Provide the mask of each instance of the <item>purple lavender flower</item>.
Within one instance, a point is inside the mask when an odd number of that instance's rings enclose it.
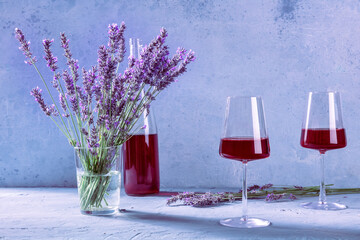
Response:
[[[65,85],[67,92],[68,95],[71,96],[75,94],[75,88],[72,78],[67,70],[64,70],[62,76],[65,83]]]
[[[90,132],[91,133],[86,136],[88,136],[87,141],[89,150],[92,155],[97,155],[95,148],[99,147],[98,138],[98,132],[96,128],[94,127],[92,127]]]
[[[267,195],[265,201],[269,202],[276,201],[283,198],[284,194],[277,194],[271,193]]]
[[[88,131],[84,128],[81,128],[81,132],[86,136],[88,136],[89,135]]]
[[[32,65],[37,61],[36,57],[33,56],[30,50],[30,41],[28,41],[26,40],[24,35],[20,29],[16,28],[15,29],[15,37],[17,38],[21,45],[19,48],[19,49],[23,51],[24,55],[27,57],[28,61],[25,61],[25,63]]]
[[[220,202],[224,196],[224,194],[215,194],[208,192],[204,193],[206,194],[196,195],[185,199],[184,204],[186,205],[190,205],[196,207],[201,207],[205,206],[214,205],[220,203]]]
[[[60,33],[61,45],[62,49],[63,47],[65,52],[64,56],[69,60],[67,61],[71,60],[72,56],[72,54],[69,47],[69,41],[66,36],[65,33]]]
[[[289,198],[290,200],[294,200],[298,198],[297,197],[291,193],[290,192]]]
[[[107,64],[108,54],[108,53],[105,46],[103,45],[99,47],[98,54],[98,61],[97,59],[98,64],[98,68],[100,72],[104,72],[106,71],[105,69]]]
[[[109,41],[108,45],[110,49],[109,50],[110,53],[113,54],[117,52],[118,50],[117,58],[117,62],[121,62],[124,58],[125,50],[125,42],[124,37],[123,35],[126,27],[125,26],[124,22],[123,21],[119,29],[118,24],[112,23],[114,24],[109,25]]]
[[[93,94],[93,89],[92,89],[95,83],[97,77],[96,74],[97,70],[96,67],[92,67],[88,72],[83,68],[82,70],[83,76],[83,83],[84,89],[90,100]]]
[[[88,124],[91,125],[94,123],[94,117],[91,115],[88,121]]]
[[[59,114],[55,108],[55,105],[53,104],[48,107],[49,116],[52,116],[50,115],[55,116],[59,116]]]
[[[121,35],[120,41],[119,42],[119,46],[118,50],[117,59],[118,62],[122,62],[124,58],[126,52],[125,43],[124,32],[126,28],[125,24],[123,21],[120,27],[119,31]]]
[[[161,28],[160,31],[160,35],[155,38],[149,45],[149,49],[152,50],[152,49],[161,47],[164,43],[166,39],[167,35],[168,37],[167,30],[165,28]]]
[[[91,148],[99,147],[98,140],[98,132],[96,128],[92,126],[90,136],[88,140],[88,146]]]
[[[293,201],[293,200],[297,199],[295,195],[291,194],[288,196],[286,193],[278,194],[271,193],[267,195],[265,201],[267,202],[271,202],[283,200],[289,200]]]
[[[82,101],[80,101],[81,118],[81,119],[83,122],[87,121],[90,115],[90,112],[89,105],[85,103]]]
[[[254,185],[247,188],[249,189],[246,190],[251,191],[260,189],[260,186],[258,185]]]
[[[73,82],[77,82],[79,78],[78,70],[79,66],[78,65],[78,61],[72,58],[72,54],[70,50],[69,43],[69,41],[66,36],[65,33],[60,33],[61,42],[61,46],[64,50],[64,56],[65,56],[67,60],[67,64],[72,74],[72,78]]]
[[[76,86],[76,93],[79,98],[82,105],[87,105],[88,103],[88,95],[86,94],[85,93],[83,90],[80,86]]]
[[[195,207],[201,207],[213,205],[220,203],[224,199],[225,195],[224,193],[213,193],[207,192],[203,194],[196,194],[192,192],[184,192],[172,197],[167,200],[167,205],[170,205],[178,201],[183,201],[184,205],[189,205]],[[231,196],[230,197],[232,200]]]
[[[260,186],[260,190],[264,190],[272,187],[274,185],[272,184],[267,184],[263,185],[261,188]]]
[[[62,108],[64,112],[63,116],[67,118],[68,117],[70,116],[67,111],[67,109],[66,100],[64,96],[60,93],[59,96],[59,101]]]
[[[57,57],[54,57],[52,53],[50,48],[52,43],[54,40],[55,39],[49,40],[50,39],[45,39],[44,38],[43,43],[45,54],[44,58],[47,62],[47,66],[51,69],[51,71],[55,72],[58,68],[56,64],[57,62]]]
[[[168,59],[169,52],[166,46],[163,45],[161,38],[157,38],[157,39],[146,47],[144,49],[141,55],[142,61],[139,67],[143,69],[142,72],[141,77],[144,78],[143,82],[150,85],[156,87],[160,91],[164,89],[168,86],[173,82],[175,82],[175,78],[179,76],[185,72],[189,63],[195,60],[195,56],[194,52],[190,50],[186,55],[185,59],[184,57],[186,52],[185,49],[179,48],[176,55],[171,59]],[[176,65],[181,62],[180,66]]]
[[[70,96],[69,101],[70,101],[72,110],[77,114],[79,114],[79,102],[77,97],[75,96]]]
[[[173,196],[167,200],[167,205],[169,205],[183,199],[195,196],[195,193],[193,192],[184,192],[182,193],[178,193],[177,195]]]
[[[117,61],[110,56],[105,46],[100,46],[98,52],[98,63],[99,77],[99,81],[103,90],[108,91],[110,90],[111,86],[112,79],[115,77],[115,73],[117,65]]]
[[[98,83],[95,83],[93,87],[92,88],[93,94],[95,95],[95,99],[98,103],[98,106],[102,98],[101,87]]]
[[[42,90],[38,87],[35,88],[34,87],[30,93],[35,99],[35,100],[40,106],[40,107],[44,113],[48,116],[58,116],[58,112],[55,110],[55,106],[53,105],[48,106],[46,105],[42,96]]]
[[[195,54],[191,49],[187,54],[185,58],[178,68],[178,69],[172,72],[172,78],[177,77],[187,71],[187,66],[190,62],[195,61]]]
[[[100,115],[97,120],[97,125],[100,126],[105,124],[107,117],[106,115]]]
[[[69,63],[68,62],[69,68],[71,71],[73,77],[73,81],[76,82],[77,82],[79,78],[78,69],[79,69],[78,60],[72,59],[71,59]]]
[[[61,77],[60,73],[56,73],[55,75],[54,73],[53,81],[51,82],[54,88],[58,90],[59,91],[60,91],[59,86],[59,80]]]
[[[166,75],[166,72],[172,69],[178,65],[184,58],[186,54],[187,51],[183,48],[179,47],[177,50],[175,55],[170,59],[168,59],[165,63],[164,61],[162,67],[164,72],[163,75]]]

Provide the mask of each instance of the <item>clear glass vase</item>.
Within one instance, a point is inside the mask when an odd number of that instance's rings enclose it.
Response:
[[[113,146],[115,147],[93,148],[81,148],[75,147],[74,149],[77,174],[77,182],[81,213],[87,215],[110,215],[115,213],[119,210],[120,196],[121,170],[122,164],[122,155],[121,146]]]

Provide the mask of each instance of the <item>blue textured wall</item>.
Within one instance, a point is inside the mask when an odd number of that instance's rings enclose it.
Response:
[[[74,55],[82,66],[88,67],[96,63],[97,46],[106,42],[107,24],[125,20],[127,26],[126,37],[137,36],[147,42],[157,34],[161,26],[166,27],[169,33],[168,42],[173,52],[178,45],[196,50],[197,60],[180,80],[160,95],[155,104],[160,141],[161,187],[236,187],[240,185],[240,163],[218,157],[218,147],[227,95],[255,94],[263,96],[271,144],[271,158],[253,162],[249,166],[249,183],[261,183],[314,185],[318,183],[317,152],[310,150],[302,149],[299,144],[300,131],[308,90],[339,90],[342,94],[344,119],[348,135],[348,148],[327,153],[327,182],[343,186],[360,186],[360,170],[360,122],[360,80],[360,2],[343,0],[335,1],[249,1],[230,0],[226,1],[157,1],[104,1],[22,1],[0,0],[0,186],[75,186],[75,171],[72,148],[49,119],[45,117],[29,94],[31,88],[42,83],[31,66],[25,65],[13,33],[15,27],[22,28],[32,43],[32,51],[41,58],[41,40],[46,37],[58,39],[59,32],[66,31],[69,35]],[[41,68],[47,77],[51,76],[43,64]],[[61,56],[61,50],[57,48],[56,55]]]

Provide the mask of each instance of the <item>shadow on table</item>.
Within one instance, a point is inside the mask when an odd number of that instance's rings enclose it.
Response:
[[[117,215],[109,217],[129,221],[140,222],[153,225],[157,227],[164,227],[175,232],[192,232],[205,237],[207,237],[245,239],[259,238],[264,239],[293,239],[291,238],[300,239],[308,239],[309,237],[317,239],[360,239],[360,231],[345,229],[333,229],[321,227],[316,227],[312,228],[309,226],[278,224],[264,228],[244,229],[231,228],[222,226],[219,223],[220,218],[211,218],[193,217],[176,215],[128,210],[123,210]]]

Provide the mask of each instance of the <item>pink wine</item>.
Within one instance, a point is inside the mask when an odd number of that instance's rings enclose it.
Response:
[[[124,145],[124,153],[123,157],[124,159],[124,182],[125,192],[129,195],[141,195],[157,193],[159,192],[159,168],[158,145],[158,134],[149,134],[147,135],[135,135],[130,138]]]
[[[222,138],[220,144],[219,153],[222,157],[236,160],[245,161],[250,161],[269,157],[270,153],[269,138],[262,138],[258,140],[251,138],[237,138]]]
[[[319,150],[321,153],[325,153],[327,150],[343,148],[347,146],[346,138],[345,129],[342,128],[338,129],[322,129],[318,128],[320,129],[302,129],[301,136],[301,146],[307,148]]]

